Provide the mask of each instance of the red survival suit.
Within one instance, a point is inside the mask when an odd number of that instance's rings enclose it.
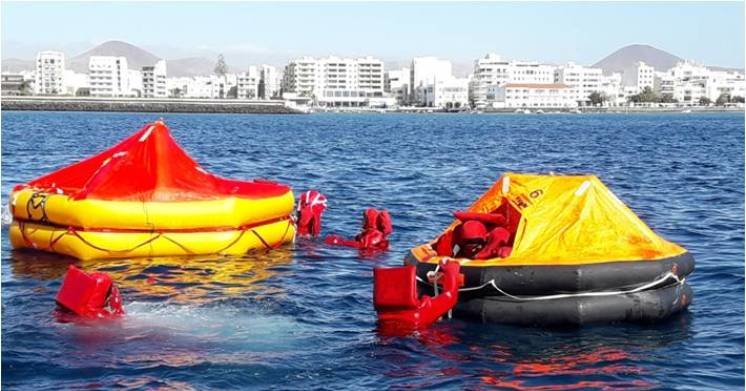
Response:
[[[480,213],[459,211],[454,213],[454,217],[463,223],[441,236],[433,246],[437,253],[442,256],[452,256],[462,258],[476,259],[503,258],[509,256],[512,250],[510,246],[511,233],[506,228],[506,219],[504,215],[497,213]]]
[[[388,237],[393,231],[392,221],[389,213],[385,210],[380,211],[373,208],[368,208],[363,214],[363,221],[362,232],[355,236],[354,239],[346,239],[340,236],[332,235],[326,237],[325,242],[330,245],[337,245],[357,248],[363,250],[367,250],[384,251],[388,249],[389,245]]]
[[[86,318],[99,318],[120,316],[124,314],[121,297],[119,291],[108,274],[100,272],[85,273],[71,264],[56,298],[56,302],[65,309],[79,316]]]
[[[327,200],[325,196],[316,190],[310,190],[303,193],[299,198],[297,210],[297,235],[301,237],[318,237],[321,230],[321,218],[323,213],[327,207]]]
[[[413,265],[391,268],[374,268],[374,306],[378,314],[381,330],[388,334],[397,334],[402,331],[411,331],[425,328],[436,321],[458,303],[458,289],[463,277],[459,274],[460,264],[455,261],[451,260],[440,264],[439,269],[443,272],[435,274],[433,284],[442,284],[443,291],[434,297],[424,295],[418,299],[417,292],[416,269]]]

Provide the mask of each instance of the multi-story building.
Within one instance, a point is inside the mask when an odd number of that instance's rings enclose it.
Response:
[[[501,85],[491,85],[487,90],[487,99],[492,107],[499,108],[567,108],[578,106],[574,99],[570,88],[564,84],[558,83],[508,83]]]
[[[474,106],[484,106],[491,102],[487,98],[489,88],[496,86],[500,86],[509,83],[540,84],[547,84],[555,82],[555,67],[551,65],[530,61],[521,61],[507,60],[498,55],[493,53],[489,53],[482,58],[475,60],[473,78],[471,84],[470,100]]]
[[[685,104],[699,104],[700,100],[704,98],[714,102],[723,94],[731,96],[744,96],[744,88],[746,84],[743,73],[734,71],[726,71],[714,70],[690,61],[686,61],[678,63],[667,72],[655,72],[654,91],[660,95],[668,95],[680,103]]]
[[[622,90],[622,77],[620,73],[613,73],[609,75],[601,75],[599,85],[599,90],[603,96],[607,99],[607,104],[612,105],[618,105],[625,102],[625,96]]]
[[[1,77],[1,81],[0,92],[3,96],[9,96],[22,95],[24,92],[24,79],[23,75],[19,74],[9,73],[2,73],[0,77]]]
[[[390,70],[385,73],[384,82],[384,91],[396,99],[397,105],[405,105],[409,103],[409,92],[410,72],[410,68],[404,68],[397,70]]]
[[[603,77],[603,69],[586,67],[571,62],[556,68],[554,82],[567,85],[570,89],[570,97],[581,105],[587,105],[590,101],[589,96],[594,92],[602,92],[601,84]]]
[[[167,68],[165,60],[159,60],[154,65],[142,67],[142,96],[148,98],[164,98],[168,97],[168,91],[166,83],[167,75]]]
[[[127,96],[130,93],[129,72],[126,58],[113,56],[91,56],[89,60],[89,70],[90,96],[109,97]]]
[[[383,98],[384,78],[384,67],[382,61],[371,57],[359,58],[346,58],[330,57],[318,59],[309,57],[305,57],[291,61],[286,67],[283,82],[283,93],[294,94],[301,97],[311,97],[321,106],[337,106],[348,107],[367,106],[372,98]]]
[[[468,107],[469,103],[469,79],[465,78],[451,78],[449,79],[438,79],[424,87],[425,93],[425,106],[446,109],[458,109]]]
[[[629,87],[628,91],[636,91],[636,93],[642,92],[647,87],[654,88],[655,84],[655,69],[641,61],[639,61],[631,65],[624,68],[622,74],[622,83],[625,88]]]
[[[448,80],[453,78],[452,71],[452,65],[450,61],[446,60],[441,60],[435,57],[417,57],[412,60],[410,71],[409,94],[409,101],[411,104],[424,106],[426,103],[426,90],[429,85],[435,84],[437,80]]]
[[[64,53],[52,51],[42,51],[37,54],[36,61],[35,94],[42,95],[55,95],[63,93],[65,62],[65,58]]]
[[[79,95],[79,93],[85,93],[84,91],[90,87],[89,78],[88,74],[75,72],[72,70],[65,70],[64,76],[63,91],[64,95]]]
[[[237,75],[237,99],[259,99],[259,89],[261,76],[259,71],[256,66],[249,66],[247,71]]]
[[[261,65],[259,68],[259,80],[258,95],[260,99],[272,99],[280,96],[282,77],[276,67],[269,65]]]

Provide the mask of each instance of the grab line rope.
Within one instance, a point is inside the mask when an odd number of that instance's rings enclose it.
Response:
[[[591,292],[583,292],[563,294],[559,294],[540,296],[517,296],[506,292],[497,286],[494,279],[476,287],[461,288],[458,292],[465,292],[479,290],[491,285],[496,291],[509,298],[518,301],[533,301],[550,300],[577,297],[601,297],[636,293],[650,289],[659,285],[671,279],[677,282],[673,285],[682,285],[686,280],[686,278],[681,278],[669,271],[657,279],[651,282],[632,289],[626,290]],[[433,286],[437,296],[437,283],[433,285],[429,283],[418,276],[415,278],[421,283]],[[435,272],[439,269],[436,267]]]
[[[77,227],[69,226],[66,231],[49,241],[48,249],[53,250],[57,242],[65,236],[71,234],[76,237],[89,247],[99,251],[111,253],[127,253],[153,242],[161,237],[176,245],[189,254],[194,254],[194,252],[174,239],[169,237],[163,232],[152,231],[153,236],[131,248],[120,250],[109,249],[98,246],[85,239],[78,231]],[[240,229],[236,238],[220,249],[214,252],[218,254],[222,253],[237,243],[243,236],[249,230],[257,237],[268,250],[275,249],[284,242],[290,227],[294,225],[292,219],[288,218],[283,218],[288,222],[279,242],[274,245],[270,245],[255,229],[247,228]],[[18,222],[20,232],[23,239],[27,246],[36,248],[35,243],[26,236],[26,222],[22,220]]]

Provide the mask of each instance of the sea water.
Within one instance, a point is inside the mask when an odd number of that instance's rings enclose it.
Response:
[[[384,388],[555,389],[628,388],[739,389],[744,383],[744,114],[564,114],[530,115],[404,114],[220,115],[97,113],[2,112],[2,201],[5,206],[11,187],[100,151],[162,116],[180,144],[208,171],[231,178],[267,178],[292,185],[296,192],[317,188],[330,199],[323,223],[323,232],[352,235],[358,231],[365,207],[387,208],[393,216],[395,230],[389,252],[364,258],[352,249],[327,247],[320,242],[298,242],[294,248],[235,257],[165,258],[80,262],[57,255],[11,250],[5,226],[2,241],[2,387],[9,389],[88,389],[111,388],[217,389],[221,388],[332,389]],[[372,297],[372,267],[399,265],[408,249],[432,238],[451,221],[451,212],[465,207],[507,172],[595,173],[657,233],[690,249],[696,260],[696,271],[688,279],[694,290],[694,301],[688,311],[656,325],[617,324],[567,329],[516,327],[452,320],[404,338],[378,335]],[[55,311],[54,297],[69,264],[110,273],[122,290],[127,315],[119,321],[100,324],[65,323]]]

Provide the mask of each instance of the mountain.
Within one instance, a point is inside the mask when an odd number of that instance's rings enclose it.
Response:
[[[609,55],[592,66],[596,68],[602,68],[604,73],[623,72],[624,68],[631,66],[638,61],[642,61],[660,71],[667,70],[674,66],[684,59],[649,45],[634,44],[626,46]]]
[[[208,75],[213,73],[216,62],[216,60],[208,59],[204,57],[191,57],[179,59],[167,60],[167,73],[169,77],[184,77],[204,75]],[[229,70],[236,69],[229,66]]]
[[[152,65],[161,58],[143,49],[125,42],[119,41],[108,41],[70,59],[68,67],[76,72],[87,73],[88,69],[88,64],[90,56],[122,56],[127,58],[128,68],[133,69],[140,70],[142,66]]]
[[[35,68],[35,60],[26,60],[14,58],[2,59],[2,72],[16,72],[34,70]]]

